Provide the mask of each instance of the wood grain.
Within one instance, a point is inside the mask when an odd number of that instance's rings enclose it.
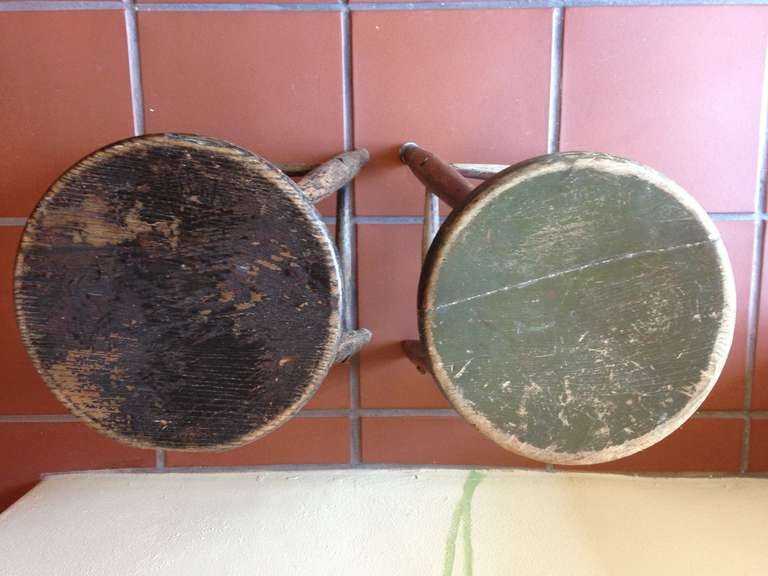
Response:
[[[309,171],[299,182],[299,187],[310,202],[316,203],[339,189],[352,180],[369,160],[369,152],[364,149],[358,149],[340,154]]]
[[[402,145],[400,149],[400,158],[411,170],[414,174],[428,189],[453,208],[463,205],[473,190],[473,186],[452,166],[430,152],[411,142]]]
[[[621,458],[651,445],[675,430],[697,409],[714,385],[728,354],[734,326],[734,281],[727,255],[715,226],[696,202],[676,184],[654,171],[633,162],[601,154],[569,153],[542,157],[510,168],[480,186],[466,205],[452,213],[440,231],[425,261],[420,286],[420,331],[436,379],[459,412],[500,445],[534,459],[563,464],[586,464]]]
[[[229,143],[201,137],[168,134],[129,139],[100,150],[73,167],[54,184],[27,223],[17,262],[15,294],[18,318],[24,342],[44,380],[69,409],[102,432],[131,445],[186,450],[217,449],[244,444],[275,429],[306,402],[324,378],[335,356],[340,336],[340,276],[335,248],[319,216],[294,183],[267,161]]]

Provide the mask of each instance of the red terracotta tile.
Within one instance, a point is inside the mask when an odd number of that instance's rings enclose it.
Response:
[[[0,365],[3,371],[0,387],[0,414],[49,414],[66,412],[65,408],[58,402],[38,374],[27,354],[18,331],[13,301],[13,279],[16,251],[23,229],[19,227],[0,227],[0,324],[3,328],[0,332]]]
[[[119,11],[73,11],[67,12],[0,12],[0,75],[3,79],[0,101],[0,173],[0,216],[21,217],[28,215],[52,182],[69,166],[93,150],[132,134],[132,117],[123,13]]]
[[[225,139],[249,149],[275,162],[319,162],[343,150],[341,29],[339,13],[207,12],[199,13],[154,12],[138,14],[146,130],[150,132],[172,131],[197,133]],[[333,214],[335,204],[332,200],[324,202],[323,213]]]
[[[451,162],[511,163],[546,152],[551,16],[551,10],[474,10],[470,11],[410,11],[354,12],[352,16],[355,145],[367,147],[372,155],[372,163],[358,178],[356,190],[357,214],[421,214],[423,205],[423,188],[398,159],[398,148],[402,142],[413,140]]]
[[[758,7],[688,7],[590,8],[569,9],[566,14],[562,90],[561,149],[599,150],[631,158],[650,165],[678,181],[711,211],[749,211],[753,210],[760,100],[768,22],[768,11]]]
[[[419,373],[403,354],[399,344],[403,339],[418,339],[416,301],[421,262],[421,225],[394,225],[358,225],[358,300],[360,324],[373,332],[373,341],[361,352],[360,373],[361,406],[369,408],[415,408],[444,407],[449,405],[432,378]]]
[[[84,424],[74,423],[0,423],[0,460],[3,464],[0,476],[0,510],[5,508],[33,487],[44,473],[91,469],[149,467],[155,464],[155,451],[130,448],[97,433]]]
[[[303,409],[308,410],[331,409],[344,409],[350,406],[349,397],[350,363],[345,363],[334,366],[327,377],[313,397]]]
[[[754,231],[754,223],[741,221],[720,221],[716,223],[726,246],[732,266],[736,283],[736,325],[730,352],[725,366],[714,388],[702,406],[703,409],[714,410],[740,409],[743,407],[747,334],[748,328],[748,315]]]
[[[234,0],[135,0],[139,3],[146,3],[150,4],[155,3],[171,4],[188,3],[222,4],[227,3],[233,3]],[[297,2],[300,3],[316,3],[320,2],[327,3],[332,3],[335,1],[326,2],[326,0],[292,0],[291,3]],[[248,0],[248,3],[276,3],[272,0]]]
[[[737,417],[726,419],[706,418],[694,417],[662,441],[632,456],[611,462],[589,466],[559,467],[557,468],[587,471],[652,472],[730,472],[735,473],[739,472],[743,425],[743,420]]]
[[[753,417],[751,421],[749,463],[748,472],[768,472],[768,418],[755,418]]]
[[[498,446],[486,438],[458,416],[452,417],[403,417],[363,418],[361,432],[362,458],[365,463],[444,465],[508,466],[523,467],[544,467],[542,464],[517,455]]]
[[[345,418],[309,418],[295,417],[274,432],[248,445],[228,451],[216,452],[178,452],[170,451],[166,453],[166,465],[171,466],[242,466],[272,464],[343,464],[349,462],[349,420]]]
[[[768,409],[768,237],[765,238],[764,245],[760,297],[757,332],[754,370],[752,388],[752,409]]]

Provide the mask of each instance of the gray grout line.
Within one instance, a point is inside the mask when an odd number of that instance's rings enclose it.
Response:
[[[459,413],[452,408],[357,408],[357,414],[362,417],[459,417]],[[71,414],[34,414],[22,415],[0,415],[0,422],[13,423],[60,422],[80,422],[79,418]],[[742,419],[750,416],[756,418],[768,418],[768,410],[755,410],[747,412],[740,410],[705,410],[694,413],[694,418],[717,419]],[[344,418],[350,416],[351,409],[304,409],[297,413],[295,417],[312,419],[323,418]]]
[[[307,418],[311,419],[324,418],[348,418],[351,410],[345,409],[319,409],[315,410],[309,409],[305,409],[298,412],[295,416],[295,418]]]
[[[548,117],[547,152],[552,153],[558,152],[560,148],[560,140],[562,89],[561,83],[563,70],[564,8],[555,8],[552,12],[552,23],[550,69]]]
[[[140,55],[135,0],[123,0],[127,47],[129,79],[131,100],[134,136],[144,134],[144,119],[143,96],[141,77]],[[162,470],[165,465],[165,451],[158,448],[155,452],[155,467]]]
[[[730,213],[726,212],[709,212],[708,214],[712,220],[717,221],[756,221],[768,219],[768,215],[755,212],[734,212]]]
[[[421,225],[423,222],[423,216],[355,216],[354,220],[358,224],[414,224]]]
[[[353,215],[350,219],[350,223],[359,224],[390,225],[421,225],[423,222],[423,216],[396,215],[358,216]],[[768,214],[752,213],[723,213],[713,212],[708,215],[715,221],[753,221],[768,220]],[[23,217],[0,217],[0,227],[20,227],[26,224],[27,219]],[[325,216],[320,219],[326,224],[334,226],[337,222],[337,218],[333,216]]]
[[[454,418],[459,416],[458,412],[451,408],[441,409],[433,408],[431,409],[364,409],[360,410],[361,415],[367,417],[449,417]]]
[[[118,0],[114,1],[68,1],[64,2],[54,1],[28,1],[0,2],[0,12],[24,12],[53,11],[102,10],[118,10],[123,8],[122,2]]]
[[[748,330],[747,334],[743,409],[747,413],[751,408],[759,312],[765,229],[765,223],[759,220],[755,225],[748,314]],[[755,195],[755,203],[756,211],[761,214],[765,214],[766,174],[766,153],[768,153],[768,44],[765,44],[763,53],[764,58],[758,138]],[[751,434],[751,418],[746,418],[743,431],[740,465],[740,473],[746,473],[749,468],[749,458]]]
[[[465,2],[460,1],[440,2],[364,2],[347,5],[340,3],[156,3],[137,4],[136,9],[142,12],[221,12],[244,11],[273,12],[384,11],[423,11],[552,8],[616,6],[739,6],[764,4],[764,0],[527,0],[473,1],[469,0]],[[123,8],[122,3],[117,1],[53,1],[22,1],[0,2],[0,12],[12,12],[92,10],[117,10]]]
[[[28,218],[20,217],[0,217],[0,227],[16,227],[25,226]]]
[[[560,151],[560,135],[562,111],[562,86],[564,23],[565,14],[563,7],[553,8],[552,15],[551,48],[550,53],[550,67],[548,116],[547,153],[554,153]],[[545,470],[550,472],[554,470],[554,464],[546,463]]]
[[[346,286],[345,323],[346,329],[355,329],[358,324],[356,263],[356,225],[354,215],[354,181],[341,190],[338,204],[337,233],[346,254],[345,270],[346,274]],[[351,150],[354,145],[352,66],[352,52],[351,41],[352,37],[350,13],[344,4],[344,11],[340,14],[342,66],[342,109],[344,150]],[[358,465],[362,459],[361,423],[359,414],[360,372],[360,364],[359,355],[355,355],[351,360],[351,367],[349,373],[349,397],[350,407],[349,411],[350,435],[349,441],[350,461],[351,465]]]
[[[141,76],[139,43],[135,5],[133,0],[124,0],[124,9],[127,42],[128,62],[129,75],[133,121],[134,135],[140,135],[144,133],[144,117],[143,100]]]
[[[177,3],[152,3],[140,4],[136,7],[142,12],[178,12],[182,11],[189,12],[221,12],[244,11],[269,12],[326,12],[335,11],[342,12],[347,10],[343,4],[335,3],[288,2],[283,3],[276,3]]]
[[[0,424],[7,423],[62,423],[81,422],[76,416],[69,414],[47,415],[41,415],[0,415]]]
[[[413,418],[426,417],[441,417],[460,418],[458,412],[451,408],[358,408],[356,412],[358,417],[381,418],[390,418],[409,417]],[[28,415],[0,415],[0,423],[55,423],[80,422],[79,418],[70,414],[49,415],[32,414]],[[740,410],[707,410],[694,413],[693,418],[700,419],[744,419],[749,418],[768,419],[768,410],[755,410],[747,412]],[[295,417],[301,419],[346,418],[352,414],[352,409],[323,409],[309,410],[305,409],[297,413]]]
[[[152,468],[126,468],[83,470],[42,473],[41,478],[65,475],[76,475],[143,474],[147,475],[160,474],[234,474],[268,472],[295,472],[332,471],[345,472],[356,470],[404,470],[408,471],[435,470],[494,470],[543,471],[540,467],[501,466],[495,465],[466,465],[408,464],[393,462],[389,463],[333,464],[290,464],[230,466],[191,466],[166,468],[162,472]],[[616,475],[637,478],[752,478],[760,479],[768,477],[768,472],[741,474],[728,471],[700,472],[631,472],[620,470],[590,470],[582,467],[572,470],[565,466],[558,466],[556,471],[562,473],[570,472],[583,474]]]

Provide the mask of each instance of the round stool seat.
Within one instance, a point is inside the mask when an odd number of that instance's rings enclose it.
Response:
[[[45,195],[27,224],[17,260],[15,293],[18,319],[25,344],[40,374],[59,399],[74,413],[105,434],[134,446],[188,450],[227,448],[246,443],[278,427],[308,400],[331,367],[340,336],[340,275],[335,247],[316,211],[290,179],[264,159],[227,142],[193,136],[166,134],[135,138],[113,144],[89,156],[65,173]]]
[[[419,302],[421,334],[437,381],[459,412],[496,443],[525,456],[552,463],[585,464],[614,460],[646,448],[672,432],[691,416],[712,388],[725,362],[734,329],[734,282],[728,258],[716,228],[701,207],[679,186],[651,169],[620,158],[590,153],[566,153],[541,157],[510,168],[479,186],[467,204],[452,213],[433,242],[422,272]]]

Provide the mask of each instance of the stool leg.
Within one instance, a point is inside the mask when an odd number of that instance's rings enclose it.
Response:
[[[340,154],[311,170],[298,183],[299,187],[310,201],[315,203],[338,190],[354,178],[364,165],[368,162],[369,154],[365,148]]]
[[[364,328],[347,332],[342,335],[336,354],[335,363],[340,363],[346,361],[359,352],[361,348],[369,342],[371,338],[371,332]]]
[[[405,340],[401,342],[401,346],[405,354],[411,362],[415,365],[419,372],[423,373],[431,373],[431,368],[427,352],[419,340]]]
[[[407,164],[416,177],[429,189],[453,208],[463,205],[473,190],[473,186],[454,168],[431,153],[425,150],[414,143],[404,143],[400,149],[400,159]]]

